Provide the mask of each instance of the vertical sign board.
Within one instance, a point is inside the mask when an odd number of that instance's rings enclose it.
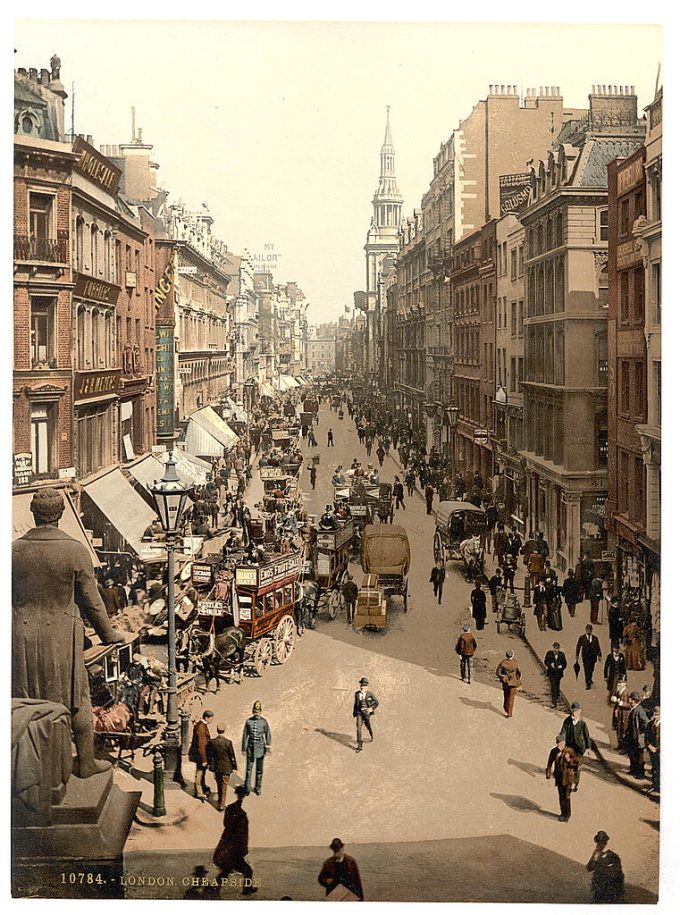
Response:
[[[170,326],[156,326],[156,377],[157,399],[157,437],[173,437],[174,431],[174,328]]]
[[[30,481],[31,476],[33,472],[33,457],[31,452],[25,453],[17,453],[13,455],[14,486],[20,486],[27,485]]]

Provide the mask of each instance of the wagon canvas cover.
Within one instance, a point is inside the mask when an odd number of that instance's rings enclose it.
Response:
[[[407,533],[403,527],[396,525],[370,525],[365,528],[363,536],[361,561],[363,571],[383,575],[407,575],[410,563],[410,547]]]

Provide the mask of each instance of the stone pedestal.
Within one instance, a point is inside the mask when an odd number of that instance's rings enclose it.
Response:
[[[123,792],[113,784],[113,769],[86,779],[70,778],[63,799],[51,809],[51,826],[12,826],[12,895],[19,897],[35,896],[50,898],[122,898],[124,889],[122,883],[123,849],[142,792]]]

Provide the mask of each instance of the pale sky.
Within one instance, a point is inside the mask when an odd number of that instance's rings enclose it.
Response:
[[[212,231],[236,252],[260,252],[270,243],[281,257],[277,281],[296,280],[310,301],[309,318],[314,323],[338,318],[355,290],[364,288],[364,243],[372,212],[371,201],[377,182],[386,106],[390,104],[397,177],[407,216],[419,204],[432,176],[432,157],[493,83],[522,87],[560,86],[567,107],[585,107],[592,83],[636,85],[640,110],[652,100],[661,52],[661,28],[651,25],[290,22],[33,20],[15,22],[14,67],[48,67],[53,52],[62,58],[61,78],[69,95],[75,82],[75,131],[93,136],[94,145],[127,142],[131,136],[131,105],[145,142],[153,144],[160,184],[193,209],[206,202],[215,221]],[[68,99],[65,118],[70,125],[72,100]]]

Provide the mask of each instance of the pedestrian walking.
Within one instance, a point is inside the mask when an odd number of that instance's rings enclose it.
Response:
[[[560,692],[561,680],[567,665],[566,655],[561,651],[559,642],[554,642],[551,650],[546,653],[544,660],[544,664],[549,682],[550,686],[552,707],[555,708],[560,700]]]
[[[589,594],[590,606],[590,622],[594,624],[600,624],[599,614],[600,605],[603,595],[603,582],[596,574],[591,581]]]
[[[546,581],[547,607],[547,616],[546,620],[548,628],[554,631],[562,631],[561,599],[556,576],[554,572]]]
[[[563,733],[555,737],[556,746],[551,749],[546,767],[546,779],[554,778],[558,793],[560,811],[559,822],[568,822],[571,816],[571,795],[575,777],[578,767],[578,761],[575,753],[566,744]]]
[[[615,852],[606,848],[609,838],[606,832],[598,831],[594,837],[595,849],[586,866],[588,871],[592,872],[591,893],[591,899],[594,904],[619,904],[624,902],[624,877],[620,858]]]
[[[475,583],[475,587],[472,591],[470,596],[472,615],[475,620],[477,630],[483,630],[485,625],[486,615],[486,595],[481,586],[481,579],[477,579]]]
[[[312,428],[310,428],[307,441],[309,447],[317,447],[317,442]]]
[[[587,624],[585,633],[580,636],[577,642],[575,654],[575,664],[578,664],[580,655],[583,663],[586,689],[591,689],[593,681],[593,672],[596,664],[602,657],[599,641],[597,637],[593,635],[593,628],[591,624]]]
[[[438,604],[441,605],[442,599],[443,586],[446,576],[446,570],[444,564],[435,564],[431,570],[430,581],[433,586],[433,594],[438,600]]]
[[[334,838],[330,844],[333,855],[325,860],[317,881],[324,887],[327,897],[332,894],[336,898],[346,901],[352,901],[346,893],[337,894],[337,887],[341,887],[360,901],[365,900],[358,866],[355,859],[345,853],[344,844],[340,838]]]
[[[366,688],[369,684],[368,678],[362,677],[359,682],[359,690],[355,691],[353,715],[356,721],[357,743],[356,752],[360,752],[363,748],[363,740],[362,733],[363,727],[366,727],[372,743],[374,738],[371,719],[379,704],[378,699],[370,692]]]
[[[376,455],[378,459],[380,468],[382,467],[385,457],[385,450],[381,443],[376,450]]]
[[[579,601],[580,597],[580,586],[574,575],[573,569],[568,569],[567,575],[562,585],[562,592],[570,617],[574,618],[576,605]]]
[[[393,493],[395,500],[395,508],[397,511],[400,507],[405,510],[404,495],[404,487],[398,476],[395,475],[395,481],[393,485]]]
[[[577,792],[580,778],[580,764],[583,757],[591,748],[591,741],[587,724],[581,717],[582,713],[580,703],[572,702],[570,708],[570,715],[565,718],[562,725],[561,732],[565,737],[566,745],[575,752],[578,758],[578,767],[575,773],[573,791]]]
[[[652,784],[650,792],[660,794],[660,740],[661,736],[660,731],[660,706],[655,706],[652,717],[649,722],[645,734],[645,741],[647,750],[649,754],[652,772]]]
[[[609,600],[608,615],[609,638],[612,647],[620,647],[623,639],[623,622],[621,616],[620,600],[616,595]]]
[[[256,769],[256,777],[254,790],[257,795],[261,795],[265,755],[271,752],[271,732],[268,722],[262,715],[262,706],[259,700],[254,703],[252,710],[252,716],[245,721],[242,738],[242,751],[246,758],[246,768],[244,784],[246,793],[250,793],[251,774],[254,764]]]
[[[195,764],[194,790],[196,798],[205,800],[210,793],[206,783],[206,775],[209,763],[207,753],[207,749],[211,738],[209,728],[210,724],[215,714],[207,708],[203,713],[201,719],[194,724],[192,739],[188,753],[188,759]]]
[[[207,747],[207,758],[210,771],[214,773],[217,787],[217,793],[218,811],[224,811],[226,804],[227,789],[232,772],[238,768],[232,741],[225,737],[226,726],[224,723],[217,723],[217,736],[210,740]]]
[[[532,588],[535,588],[539,583],[544,569],[545,561],[541,553],[536,548],[527,554],[527,571],[530,577],[530,583]]]
[[[496,568],[494,575],[489,578],[488,584],[492,605],[492,612],[497,613],[498,609],[498,600],[497,593],[503,586],[502,571],[500,568]]]
[[[623,628],[623,641],[626,666],[628,670],[633,670],[640,671],[645,669],[646,665],[642,642],[642,631],[636,616]]]
[[[509,552],[505,554],[502,567],[503,577],[503,587],[507,590],[509,587],[510,592],[514,594],[514,580],[516,569],[516,558]]]
[[[496,670],[496,675],[500,680],[502,685],[504,698],[503,707],[507,718],[512,718],[516,691],[522,687],[521,672],[519,667],[515,659],[513,650],[507,650],[505,659],[500,662]]]
[[[463,631],[459,637],[455,647],[456,652],[460,658],[460,667],[461,681],[471,684],[471,665],[472,659],[477,648],[477,643],[470,629],[470,625],[466,623],[463,627]]]
[[[432,506],[434,494],[434,489],[431,483],[428,482],[425,486],[424,490],[424,494],[426,503],[426,511],[428,515],[432,515]]]
[[[312,490],[315,490],[316,481],[317,477],[317,469],[315,465],[312,465],[310,469],[310,483]]]
[[[415,475],[411,469],[405,475],[405,480],[409,497],[411,497],[414,495],[415,485],[416,480]]]
[[[588,552],[585,551],[580,562],[580,575],[584,596],[588,600],[590,596],[590,587],[595,574],[595,565]]]
[[[533,594],[534,612],[540,632],[546,630],[547,615],[549,598],[548,588],[544,577],[542,576],[535,588]]]
[[[607,686],[608,694],[608,700],[610,701],[620,677],[626,677],[627,673],[625,658],[623,654],[618,647],[613,647],[611,651],[607,656],[604,663],[604,678]]]
[[[347,623],[352,625],[356,611],[356,606],[359,590],[357,585],[350,574],[341,587],[341,592],[345,602],[347,617]]]
[[[246,860],[249,850],[249,827],[248,816],[242,806],[244,797],[249,793],[245,786],[237,786],[235,790],[236,800],[226,808],[223,821],[223,831],[218,844],[213,855],[213,863],[219,870],[217,880],[221,881],[235,871],[243,875],[244,879],[242,895],[247,896],[257,892],[257,887],[253,885],[253,870],[251,866]]]
[[[643,753],[645,746],[645,737],[649,719],[641,703],[641,696],[636,690],[630,693],[630,709],[624,737],[624,746],[629,758],[629,773],[633,778],[640,779],[645,778]]]

